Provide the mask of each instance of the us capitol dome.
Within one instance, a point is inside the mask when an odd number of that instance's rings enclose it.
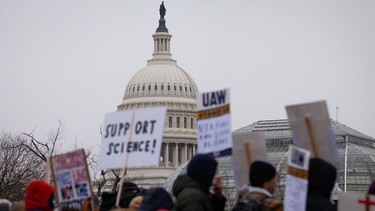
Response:
[[[122,102],[117,107],[118,111],[122,110],[147,108],[154,107],[167,107],[159,167],[128,169],[126,178],[144,187],[150,187],[161,186],[165,180],[173,170],[181,164],[191,159],[196,152],[196,101],[196,96],[198,92],[198,88],[192,77],[188,73],[178,66],[176,60],[172,59],[171,54],[171,35],[168,31],[164,17],[166,12],[163,2],[160,8],[160,15],[159,24],[155,34],[152,35],[154,42],[152,58],[147,61],[147,65],[136,73],[129,81],[126,86]]]

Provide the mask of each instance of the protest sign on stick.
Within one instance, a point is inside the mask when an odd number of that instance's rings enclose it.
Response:
[[[95,207],[95,203],[92,192],[90,179],[87,166],[85,154],[83,148],[78,150],[54,156],[51,159],[51,163],[54,181],[56,189],[59,210],[84,210],[85,206],[89,204],[93,207]]]
[[[160,153],[162,141],[162,137],[164,126],[164,121],[166,113],[166,108],[162,107],[158,107],[156,108],[151,108],[134,110],[120,111],[107,114],[104,121],[98,168],[102,170],[107,169],[112,169],[128,167],[129,168],[153,166],[159,166]]]
[[[311,157],[317,157],[322,159],[330,163],[334,166],[338,167],[339,163],[339,159],[337,151],[335,138],[333,134],[329,117],[328,112],[327,106],[325,101],[319,101],[317,102],[286,106],[286,108],[293,138],[293,143],[297,146],[307,150],[311,152]]]
[[[135,167],[154,166],[158,166],[162,141],[162,137],[164,126],[164,121],[166,113],[166,108],[159,107],[157,108],[153,108],[115,112],[106,115],[103,128],[104,133],[102,137],[102,142],[98,168],[101,169],[122,168],[120,184],[115,204],[117,208],[119,205],[122,189],[123,182],[127,168]]]
[[[291,145],[289,147],[288,165],[288,169],[286,177],[285,195],[284,202],[284,211],[296,211],[305,210],[307,197],[308,181],[308,170],[309,166],[310,152],[301,148]]]
[[[232,151],[232,140],[231,123],[230,104],[230,100],[229,89],[223,89],[225,90],[211,91],[213,92],[200,93],[197,97],[197,112],[196,116],[197,122],[197,143],[198,153],[207,154],[211,155],[215,157],[231,155]]]
[[[259,131],[257,132],[250,132],[233,134],[233,143],[232,164],[236,189],[238,192],[242,186],[249,184],[249,176],[250,166],[252,162],[257,160],[262,161],[267,161],[266,146],[265,144],[264,133]]]

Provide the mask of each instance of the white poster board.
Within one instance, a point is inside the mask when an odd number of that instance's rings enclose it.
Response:
[[[237,134],[233,134],[232,162],[232,164],[234,175],[234,179],[237,192],[245,185],[249,183],[250,164],[254,161],[258,160],[267,162],[266,146],[265,142],[264,133],[260,131],[256,132],[249,132]]]
[[[305,210],[307,197],[308,183],[308,170],[309,166],[310,152],[304,149],[291,145],[289,147],[288,165],[288,169],[286,177],[285,193],[284,204],[284,211],[298,211]]]
[[[80,210],[84,210],[90,203],[92,208],[95,204],[93,197],[91,186],[90,179],[87,167],[85,154],[83,149],[82,149],[71,152],[54,156],[51,159],[51,163],[58,201],[59,210],[71,209]]]
[[[223,89],[225,90],[211,91],[213,92],[200,93],[197,97],[197,112],[196,116],[197,120],[197,128],[198,132],[197,137],[197,143],[198,153],[207,154],[211,154],[215,157],[231,155],[232,145],[231,117],[230,110],[230,96],[229,89]]]
[[[102,133],[102,137],[98,168],[102,170],[107,169],[124,168],[124,166],[131,168],[136,167],[157,166],[159,165],[160,153],[162,141],[162,137],[166,112],[166,108],[160,107],[156,108],[152,108],[135,110],[120,111],[107,114],[104,121]]]
[[[358,193],[350,192],[338,192],[339,197],[338,202],[338,210],[343,211],[375,211],[375,195],[367,195]]]
[[[319,101],[317,102],[287,106],[286,108],[293,138],[294,145],[305,149],[311,151],[311,157],[317,157],[322,159],[332,164],[333,166],[338,167],[339,163],[339,159],[337,151],[335,138],[332,130],[327,108],[326,101]]]

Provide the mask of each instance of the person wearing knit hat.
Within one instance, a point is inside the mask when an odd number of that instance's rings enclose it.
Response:
[[[34,180],[29,183],[26,188],[25,201],[25,210],[28,211],[34,210],[43,211],[51,211],[53,210],[55,205],[54,200],[54,187],[43,181],[39,180]]]
[[[143,194],[143,198],[139,208],[135,209],[138,211],[157,211],[161,209],[170,210],[172,210],[174,206],[172,199],[169,194],[165,189],[161,188],[153,188],[146,190]]]
[[[251,163],[250,168],[249,176],[250,186],[245,193],[246,195],[242,196],[242,199],[238,202],[235,207],[238,206],[237,204],[241,204],[243,199],[247,203],[255,203],[250,206],[252,207],[258,207],[263,210],[274,210],[276,211],[283,210],[283,206],[282,201],[273,196],[275,190],[276,182],[276,171],[273,165],[267,162],[261,161],[255,161]]]
[[[306,206],[306,211],[325,210],[333,210],[333,211],[337,210],[337,205],[331,202],[330,198],[331,196],[331,192],[334,186],[337,174],[336,169],[334,166],[322,159],[318,158],[311,158],[309,163],[308,180],[308,190]]]
[[[266,162],[260,161],[254,161],[251,165],[250,169],[249,178],[249,179],[251,186],[256,187],[261,187],[266,186],[267,191],[273,195],[274,191],[275,186],[271,184],[272,185],[266,185],[267,181],[268,182],[270,183],[275,181],[276,171],[274,167],[270,164]]]
[[[174,183],[172,188],[172,192],[175,197],[175,210],[178,211],[192,210],[199,211],[219,211],[224,210],[226,198],[221,194],[222,188],[221,178],[218,176],[215,177],[216,169],[218,164],[213,158],[207,155],[201,154],[197,154],[190,160],[187,169],[187,174],[181,175],[176,179]],[[212,194],[209,190],[212,185],[214,191]]]

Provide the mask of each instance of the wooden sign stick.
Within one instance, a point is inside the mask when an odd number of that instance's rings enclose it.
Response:
[[[47,158],[46,163],[46,168],[45,173],[46,171],[45,178],[45,182],[50,183],[50,179],[51,175],[49,174],[51,174],[50,169],[51,169],[50,158]]]
[[[305,121],[308,132],[310,139],[314,155],[315,155],[315,157],[319,158],[319,155],[316,144],[316,140],[315,135],[314,135],[312,126],[311,119],[310,115],[306,115],[305,117]]]
[[[119,208],[119,204],[121,196],[121,192],[122,192],[124,178],[126,174],[127,167],[127,163],[129,154],[126,150],[126,152],[124,165],[124,169],[123,167],[120,178],[120,186],[117,194],[115,206],[117,208]],[[130,141],[132,136],[132,132],[134,120],[135,112],[132,113],[130,130],[128,141],[128,142]]]
[[[245,150],[247,161],[248,166],[250,166],[250,165],[252,162],[251,149],[251,145],[249,141],[245,141],[244,144]]]

